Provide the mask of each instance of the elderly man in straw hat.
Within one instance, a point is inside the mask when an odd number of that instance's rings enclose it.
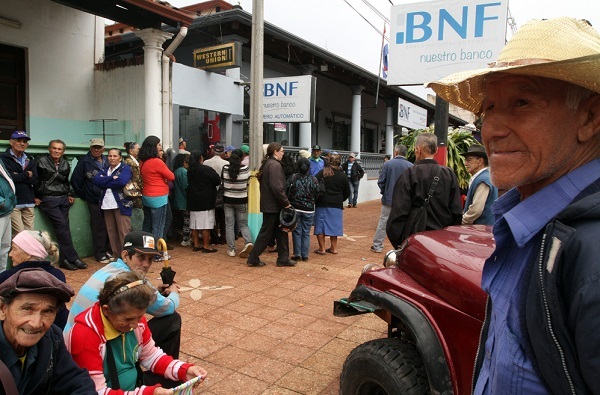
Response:
[[[506,45],[496,62],[486,69],[456,74],[428,84],[439,96],[452,103],[481,115],[483,140],[490,164],[492,182],[500,189],[511,189],[498,199],[493,208],[496,249],[483,268],[482,287],[489,295],[489,303],[475,369],[475,393],[575,394],[600,393],[600,356],[600,262],[600,86],[600,35],[586,21],[563,17],[526,23]]]
[[[498,189],[491,183],[488,162],[488,158],[484,147],[478,144],[474,144],[469,147],[467,151],[460,154],[465,157],[465,166],[471,177],[464,206],[464,210],[462,218],[462,224],[480,224],[493,225],[494,221],[494,217],[491,209],[492,205],[498,197]]]

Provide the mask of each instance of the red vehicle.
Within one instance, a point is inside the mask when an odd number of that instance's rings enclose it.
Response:
[[[383,269],[375,265],[367,265],[350,296],[334,303],[334,314],[339,317],[373,312],[388,323],[388,337],[367,342],[354,349],[346,359],[340,378],[340,394],[470,394],[474,363],[485,312],[486,295],[480,287],[483,263],[492,253],[495,246],[490,226],[451,226],[442,230],[419,233],[411,236],[398,249],[387,254]]]

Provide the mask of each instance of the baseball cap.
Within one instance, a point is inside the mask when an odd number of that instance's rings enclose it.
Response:
[[[227,152],[231,152],[235,150],[236,148],[232,145],[230,145],[226,147],[224,151]]]
[[[356,158],[356,154],[354,153],[350,153],[349,156],[350,157]]]
[[[310,158],[311,155],[310,154],[307,150],[300,150],[299,152],[299,156],[303,158],[308,158],[306,159]]]
[[[186,142],[186,141],[182,136],[181,138],[180,136],[179,141],[180,144]]]
[[[328,149],[324,149],[323,151],[322,149],[322,153],[325,157],[326,156],[330,154],[330,150]]]
[[[5,297],[12,297],[24,293],[30,293],[45,294],[55,296],[59,302],[64,303],[68,302],[74,294],[73,289],[63,282],[41,268],[27,268],[18,271],[0,284],[0,296]]]
[[[90,147],[97,146],[99,146],[104,147],[105,145],[104,140],[101,138],[95,138],[90,140]]]
[[[224,146],[222,144],[218,143],[214,145],[213,150],[214,152],[219,154],[224,152]]]
[[[154,237],[151,233],[140,231],[133,231],[125,236],[124,241],[123,249],[133,249],[138,252],[144,254],[159,254],[156,245]]]
[[[312,150],[321,150],[321,147],[318,145],[313,145]]]
[[[249,152],[249,146],[245,144],[241,146],[240,149],[244,154],[248,154]]]
[[[10,139],[23,139],[30,140],[32,139],[28,136],[27,136],[26,132],[22,131],[14,131],[11,135]]]

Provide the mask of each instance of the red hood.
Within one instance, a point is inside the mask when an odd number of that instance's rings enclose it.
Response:
[[[423,286],[456,308],[483,321],[484,315],[486,295],[481,288],[481,273],[484,262],[493,252],[495,245],[490,226],[478,225],[471,226],[454,226],[435,231],[430,231],[414,235],[408,239],[408,244],[397,259],[397,264],[400,268]]]

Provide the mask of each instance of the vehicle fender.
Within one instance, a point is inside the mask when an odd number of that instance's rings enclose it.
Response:
[[[416,342],[416,346],[421,354],[430,385],[433,394],[449,394],[453,393],[453,382],[444,351],[437,335],[434,329],[428,319],[418,307],[413,304],[394,295],[372,289],[363,284],[359,284],[352,292],[349,298],[349,301],[363,300],[389,312],[400,319],[411,332]]]

